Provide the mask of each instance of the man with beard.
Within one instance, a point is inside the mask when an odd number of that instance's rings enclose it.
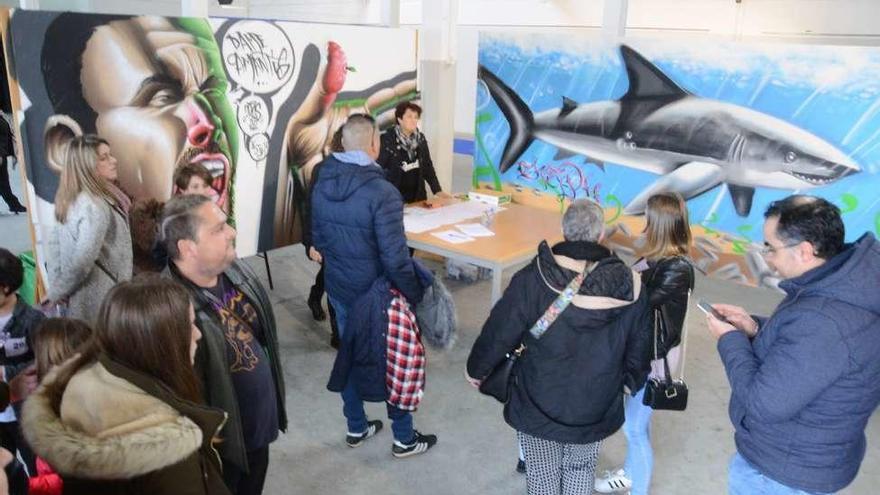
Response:
[[[195,323],[204,337],[198,343],[195,364],[206,402],[227,412],[228,420],[220,436],[222,440],[217,446],[223,462],[223,475],[232,493],[239,495],[256,495],[262,493],[269,460],[269,446],[287,426],[284,385],[274,313],[266,290],[246,264],[237,260],[234,246],[236,231],[229,225],[225,214],[204,195],[176,196],[165,204],[159,231],[160,240],[170,259],[165,275],[179,281],[190,290],[196,317]]]

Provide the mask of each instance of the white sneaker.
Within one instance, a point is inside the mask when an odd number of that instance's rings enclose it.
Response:
[[[605,471],[604,475],[595,479],[595,491],[604,494],[628,491],[632,485],[632,481],[626,477],[625,471],[623,469],[619,469],[613,472],[609,471]]]

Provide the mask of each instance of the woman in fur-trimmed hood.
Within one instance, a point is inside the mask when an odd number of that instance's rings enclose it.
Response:
[[[53,467],[63,478],[65,495],[138,495],[230,495],[222,480],[219,456],[212,446],[225,422],[225,413],[202,405],[192,362],[196,342],[200,337],[186,290],[170,280],[152,277],[123,283],[112,289],[100,310],[93,341],[87,350],[53,370],[24,405],[22,423],[25,436],[35,452]]]

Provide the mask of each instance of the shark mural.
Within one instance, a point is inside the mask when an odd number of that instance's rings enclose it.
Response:
[[[643,214],[648,197],[660,192],[677,191],[688,200],[723,183],[727,184],[737,213],[744,217],[750,213],[755,187],[762,187],[798,190],[823,185],[859,171],[859,166],[838,148],[805,130],[774,117],[737,105],[696,96],[683,89],[632,48],[622,45],[620,51],[629,81],[629,91],[620,99],[579,104],[563,95],[561,107],[534,114],[516,93],[487,68],[479,67],[479,76],[511,125],[511,131],[498,167],[503,172],[510,168],[534,138],[540,139],[558,147],[557,159],[577,154],[586,156],[601,167],[608,162],[659,174],[660,178],[637,195],[625,208],[624,214]]]
[[[785,46],[766,47],[723,42],[700,44],[637,40],[617,45],[559,35],[482,34],[479,55],[474,183],[490,178],[496,186],[503,183],[540,190],[565,200],[590,196],[606,204],[612,241],[624,252],[637,252],[647,198],[659,192],[676,191],[687,199],[697,240],[693,254],[700,267],[713,275],[753,284],[775,285],[776,281],[757,252],[764,209],[772,201],[796,192],[819,195],[838,203],[845,215],[848,240],[880,227],[880,199],[876,194],[880,153],[880,53],[877,49]]]

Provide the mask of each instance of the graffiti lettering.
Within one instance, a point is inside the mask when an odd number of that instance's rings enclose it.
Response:
[[[586,197],[600,201],[600,184],[594,184],[591,188],[587,177],[579,166],[573,162],[567,161],[560,164],[546,164],[542,166],[521,159],[518,163],[519,174],[521,178],[539,183],[546,189],[552,190],[563,198],[572,199]]]
[[[266,132],[269,126],[270,115],[267,103],[259,96],[252,95],[242,99],[238,104],[237,111],[237,115],[239,126],[244,133],[249,136]]]
[[[290,42],[284,33],[273,24],[262,21],[243,21],[233,25],[224,36],[222,47],[224,63],[232,79],[249,91],[260,93],[268,93],[276,91],[290,79],[294,66],[293,51]]]
[[[257,33],[238,33],[238,37],[229,37],[230,41],[238,52],[226,56],[227,66],[231,67],[238,73],[249,71],[251,79],[262,80],[268,77],[275,81],[283,80],[291,69],[290,54],[285,48],[277,52],[267,48],[261,36]]]

